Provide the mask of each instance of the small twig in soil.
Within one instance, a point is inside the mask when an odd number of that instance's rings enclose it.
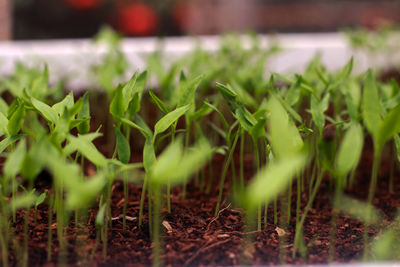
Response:
[[[137,220],[137,217],[125,216],[126,218],[126,220],[131,221],[133,221]],[[121,214],[116,217],[113,217],[111,220],[113,221],[118,220],[123,218],[123,215]]]
[[[213,218],[208,224],[206,228],[206,232],[208,232],[211,224],[217,220],[222,212],[230,208],[231,204],[229,202],[228,206],[227,206],[224,208],[220,210],[219,211],[216,217]]]

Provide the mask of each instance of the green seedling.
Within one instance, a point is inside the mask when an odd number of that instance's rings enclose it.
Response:
[[[197,146],[184,152],[182,147],[182,143],[180,139],[178,139],[169,145],[165,150],[155,161],[149,173],[149,191],[151,191],[154,197],[154,212],[153,229],[154,245],[153,254],[154,252],[153,266],[160,266],[160,242],[159,237],[160,219],[161,197],[161,187],[164,185],[185,183],[188,178],[202,167],[209,157],[212,150],[208,143],[204,140],[200,141]]]
[[[400,132],[400,103],[390,111],[382,118],[382,112],[383,112],[374,75],[371,70],[366,73],[363,97],[363,118],[364,124],[372,137],[374,145],[374,157],[368,196],[368,203],[372,205],[372,202],[378,177],[378,172],[382,151],[384,144]],[[365,229],[364,234],[364,244],[366,245],[367,231]],[[364,247],[367,249],[367,246]]]

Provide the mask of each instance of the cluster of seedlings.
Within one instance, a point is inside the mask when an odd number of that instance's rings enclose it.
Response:
[[[269,56],[279,50],[275,47],[262,48],[255,36],[250,48],[245,49],[235,36],[225,36],[218,52],[209,53],[199,49],[165,67],[161,51],[148,58],[148,70],[135,72],[128,81],[115,85],[126,74],[127,62],[119,49],[119,38],[106,30],[99,39],[106,40],[110,47],[103,64],[92,68],[108,102],[97,115],[93,117],[93,100],[103,93],[97,90],[91,90],[84,93],[65,92],[61,83],[49,86],[49,70],[45,68],[31,69],[19,64],[13,75],[1,78],[0,119],[0,146],[1,160],[0,193],[0,257],[2,266],[10,266],[9,253],[16,255],[20,266],[29,265],[28,241],[29,219],[39,206],[48,208],[48,227],[47,260],[54,260],[52,230],[56,224],[56,237],[59,245],[56,261],[60,264],[67,262],[68,246],[65,234],[68,224],[85,225],[88,220],[88,209],[96,207],[96,242],[92,252],[100,248],[106,257],[108,232],[113,222],[111,211],[112,187],[118,179],[123,185],[125,198],[122,217],[124,229],[127,223],[128,189],[130,183],[142,184],[141,194],[138,198],[139,207],[138,224],[143,229],[143,217],[147,215],[150,235],[153,241],[153,265],[161,265],[162,239],[161,235],[162,209],[171,214],[171,189],[181,186],[184,199],[190,181],[194,179],[198,189],[205,194],[219,194],[214,210],[217,217],[227,192],[223,190],[228,182],[230,195],[236,206],[241,208],[245,217],[244,231],[259,231],[266,227],[268,207],[273,207],[274,224],[284,231],[291,222],[295,221],[294,256],[307,257],[307,248],[303,236],[303,226],[322,183],[328,182],[332,195],[331,242],[335,242],[336,221],[339,211],[356,217],[364,223],[363,260],[398,259],[397,222],[386,228],[378,238],[370,238],[367,230],[370,226],[379,227],[383,216],[373,205],[382,155],[390,150],[391,169],[388,191],[393,191],[397,164],[400,159],[400,85],[394,80],[382,83],[374,70],[352,75],[353,58],[340,71],[329,72],[316,57],[302,74],[286,75],[265,72]],[[356,200],[345,194],[346,188],[353,187],[366,138],[373,138],[373,161],[369,177],[361,177],[370,185],[366,201]],[[212,163],[215,154],[223,154],[224,162],[219,176],[215,176]],[[253,176],[245,175],[244,161],[247,155],[252,155]],[[43,189],[37,181],[45,173],[52,178],[51,188]],[[23,224],[24,239],[17,239],[13,230],[17,222]],[[106,149],[102,151],[96,142],[103,134],[107,139]],[[150,76],[158,80],[158,90],[148,89]],[[295,208],[291,205],[292,195],[297,196]],[[140,161],[132,161],[134,153],[139,154]],[[307,195],[307,202],[303,203],[302,195]],[[239,165],[235,164],[234,158],[239,158]],[[96,117],[103,112],[104,118]],[[330,253],[334,256],[334,245]]]

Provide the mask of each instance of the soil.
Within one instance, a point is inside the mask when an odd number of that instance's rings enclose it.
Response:
[[[200,190],[198,184],[194,181],[189,184],[186,198],[182,199],[181,187],[174,188],[172,192],[172,211],[169,215],[165,207],[163,211],[162,236],[163,243],[162,262],[167,266],[176,266],[237,265],[244,262],[259,265],[266,265],[282,263],[325,263],[329,262],[331,217],[332,213],[332,192],[329,177],[326,175],[304,225],[304,238],[308,254],[304,257],[297,253],[292,257],[295,221],[296,190],[294,185],[292,200],[292,210],[290,225],[283,230],[281,225],[274,224],[273,207],[269,206],[267,222],[262,231],[245,231],[243,211],[235,207],[229,192],[229,181],[225,186],[225,198],[221,209],[217,217],[213,216],[217,198],[217,182],[214,180],[213,190],[208,194]],[[117,181],[112,188],[112,226],[109,230],[107,249],[107,256],[103,258],[101,242],[92,257],[90,256],[96,241],[96,231],[94,220],[98,209],[90,209],[88,213],[88,223],[75,225],[73,218],[65,230],[68,241],[66,263],[71,266],[150,266],[152,258],[152,244],[148,229],[148,216],[144,216],[143,226],[138,226],[139,201],[142,186],[129,184],[128,216],[126,230],[122,228],[123,190],[122,182]],[[59,249],[56,230],[56,224],[52,224],[52,259],[47,263],[47,235],[48,231],[47,204],[39,205],[36,225],[34,226],[33,209],[29,221],[29,266],[53,266],[57,264],[57,253]],[[334,262],[351,262],[360,259],[363,251],[363,224],[355,218],[339,213],[338,215],[334,258]],[[389,155],[383,158],[380,174],[380,178],[373,203],[386,216],[382,224],[387,224],[392,220],[400,204],[400,186],[399,175],[396,170],[393,193],[388,192]],[[367,196],[372,154],[368,149],[372,145],[368,143],[356,175],[356,184],[344,192],[350,196],[364,200]],[[19,239],[23,240],[23,229],[24,211],[20,210],[12,230]],[[219,154],[213,159],[214,177],[218,177],[224,160]],[[43,173],[37,184],[41,189],[50,188],[51,178]],[[248,178],[254,173],[250,155],[245,160],[245,173]],[[368,229],[370,238],[379,233],[380,225]],[[301,195],[303,209],[308,197],[307,188]],[[16,265],[16,254],[10,253],[9,257],[12,264]],[[279,221],[286,218],[278,212]],[[206,177],[209,177],[206,169]]]

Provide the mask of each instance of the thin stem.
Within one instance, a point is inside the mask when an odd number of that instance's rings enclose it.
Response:
[[[154,243],[153,252],[153,266],[157,267],[161,265],[160,262],[160,252],[161,248],[160,243],[160,233],[159,235],[160,229],[160,218],[161,196],[161,191],[159,187],[156,187],[154,193],[154,207],[153,228],[153,245]]]
[[[245,137],[243,131],[241,131],[240,136],[240,154],[239,158],[240,162],[240,190],[243,190],[244,188],[244,147]]]
[[[232,157],[234,151],[238,140],[239,134],[236,134],[231,148],[230,149],[228,156],[228,157],[226,160],[223,171],[221,175],[219,187],[219,191],[218,198],[215,211],[214,216],[217,216],[218,214],[219,209],[221,200],[222,198],[223,188],[226,176],[230,161],[231,161]]]
[[[139,215],[138,224],[140,226],[142,225],[143,215],[144,203],[146,191],[148,180],[148,174],[146,173],[145,175],[143,184],[142,189],[140,201]]]
[[[301,235],[301,231],[302,231],[305,220],[309,211],[312,206],[313,202],[318,191],[320,185],[322,181],[322,179],[324,172],[321,171],[318,176],[315,185],[312,190],[312,192],[304,210],[303,214],[300,220],[296,225],[296,230],[294,242],[293,256],[294,256],[299,245],[300,240],[299,239]],[[298,187],[298,194],[299,192],[300,187]],[[298,213],[299,215],[299,210]]]
[[[123,208],[123,230],[125,230],[126,226],[126,216],[127,212],[128,198],[129,194],[128,179],[128,173],[126,172],[124,172],[124,178],[123,176],[124,182],[124,199],[125,197]]]
[[[48,216],[48,234],[47,253],[47,260],[48,262],[51,261],[52,242],[52,219],[53,215],[54,197],[52,193],[51,193],[49,197],[49,201]]]
[[[372,206],[372,202],[374,195],[377,182],[379,166],[381,157],[380,149],[375,149],[374,157],[373,162],[371,178],[368,195],[367,203]],[[365,261],[368,257],[369,248],[368,243],[368,232],[369,224],[365,222],[364,226],[363,241],[364,249],[363,258]],[[367,210],[367,220],[368,222],[372,215],[371,213],[371,209]]]
[[[257,144],[257,140],[253,140],[254,145],[255,161],[256,168],[257,174],[260,170],[260,161],[259,150]],[[262,216],[261,212],[262,208],[261,204],[258,204],[257,209],[257,230],[260,231],[261,229],[261,216]]]

